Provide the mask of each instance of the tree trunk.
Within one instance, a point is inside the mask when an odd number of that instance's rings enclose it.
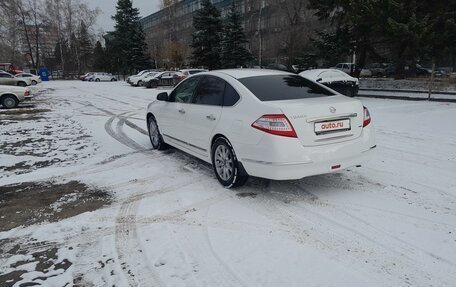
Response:
[[[32,67],[35,67],[35,63],[34,59],[33,54],[31,43],[29,33],[27,28],[26,17],[25,13],[22,6],[22,2],[18,2],[17,5],[18,5],[17,7],[20,13],[21,18],[23,26],[29,53],[31,59],[32,65]]]
[[[429,83],[429,89],[428,96],[428,100],[431,100],[432,91],[434,83],[435,71],[435,57],[433,57],[432,60],[432,71]]]

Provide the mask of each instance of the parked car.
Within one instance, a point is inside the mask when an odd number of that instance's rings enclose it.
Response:
[[[368,65],[367,66],[366,68],[370,71],[371,71],[373,77],[384,77],[387,75],[387,71],[386,71],[389,65],[386,63],[372,63]]]
[[[91,82],[93,81],[97,82],[106,81],[111,81],[109,82],[117,81],[117,78],[110,73],[94,73],[94,74],[87,77],[86,79]]]
[[[149,81],[151,80],[157,76],[161,74],[161,72],[149,72],[147,76],[143,77],[145,78],[143,79],[141,84],[143,87],[147,87]]]
[[[127,83],[131,84],[132,82],[133,81],[134,81],[136,77],[140,77],[146,73],[151,72],[159,72],[159,70],[157,69],[150,69],[146,70],[143,70],[138,73],[138,74],[130,76],[127,79]]]
[[[177,84],[181,81],[181,77],[177,77],[179,72],[173,71],[167,71],[159,73],[145,83],[146,88],[156,88],[159,86],[174,86]]]
[[[0,85],[6,85],[19,86],[24,87],[29,86],[33,83],[32,82],[31,78],[19,78],[12,75],[6,72],[2,71],[0,71]]]
[[[5,85],[0,85],[0,105],[7,109],[9,109],[17,107],[20,102],[24,101],[26,97],[30,95],[30,92],[28,88],[21,87],[17,87]]]
[[[37,84],[42,82],[41,77],[30,73],[22,73],[24,72],[18,74],[17,73],[15,77],[20,78],[30,78],[31,80],[31,84],[33,85],[37,85]]]
[[[186,78],[192,75],[203,72],[207,72],[209,70],[201,69],[183,69],[179,71],[179,72],[183,74],[184,78]]]
[[[156,75],[160,73],[158,72],[146,72],[141,75],[141,76],[134,77],[129,81],[130,85],[135,86],[143,86],[152,78]]]
[[[305,78],[310,80],[315,81],[328,87],[346,96],[353,97],[358,95],[359,87],[359,80],[339,70],[335,69],[315,69],[301,72],[299,75]]]
[[[291,72],[295,72],[293,68],[282,64],[270,64],[266,66],[266,69],[276,70],[283,71]]]
[[[153,148],[160,150],[166,148],[167,143],[207,162],[212,164],[216,177],[222,185],[228,188],[242,185],[251,176],[276,180],[289,180],[338,171],[361,164],[375,145],[374,133],[368,109],[358,100],[341,95],[322,85],[292,73],[268,70],[236,69],[201,73],[184,80],[168,94],[164,92],[157,95],[157,100],[148,105],[146,116],[150,140]]]
[[[83,81],[87,81],[87,78],[93,75],[95,73],[91,72],[89,72],[85,74],[80,76],[79,79]]]
[[[339,63],[334,67],[332,68],[340,70],[350,75],[352,74],[352,70],[354,73],[356,66],[352,63]],[[370,70],[366,69],[362,69],[360,73],[360,77],[370,77],[372,76],[372,72]]]

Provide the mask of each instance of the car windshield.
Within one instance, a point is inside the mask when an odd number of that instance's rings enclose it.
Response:
[[[262,101],[270,101],[289,100],[309,98],[322,97],[336,95],[335,93],[309,80],[297,75],[268,75],[266,76],[258,76],[239,79],[239,81],[251,91],[256,97]]]

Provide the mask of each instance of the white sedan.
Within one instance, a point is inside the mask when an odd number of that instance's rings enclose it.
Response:
[[[213,165],[214,171],[220,183],[228,188],[243,185],[249,176],[278,180],[291,180],[319,174],[334,172],[364,163],[369,151],[375,147],[374,133],[369,112],[359,100],[344,96],[317,83],[297,75],[281,71],[240,69],[242,70],[223,70],[196,74],[181,82],[169,95],[165,92],[158,94],[157,100],[148,105],[147,120],[150,140],[154,149],[163,149],[169,144]]]
[[[29,73],[20,73],[16,75],[15,76],[15,77],[20,78],[29,78],[31,81],[32,85],[37,85],[37,84],[42,82],[41,78],[40,76]]]
[[[26,97],[30,95],[30,91],[28,88],[22,87],[17,87],[5,85],[0,85],[0,105],[7,109],[11,109],[17,107],[19,103],[20,102],[24,101]]]
[[[117,81],[117,78],[110,73],[94,73],[94,74],[87,77],[86,80],[90,82],[96,81],[94,82],[108,81],[112,82]]]
[[[130,80],[130,84],[133,86],[144,86],[144,83],[148,82],[149,80],[158,74],[160,73],[158,72],[146,72],[139,76],[133,77]]]

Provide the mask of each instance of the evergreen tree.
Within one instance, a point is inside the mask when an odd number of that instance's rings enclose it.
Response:
[[[116,14],[111,18],[116,21],[113,44],[115,55],[114,63],[116,63],[116,69],[125,75],[144,68],[149,65],[149,58],[146,53],[147,51],[147,46],[141,24],[140,23],[139,11],[137,8],[133,8],[132,0],[118,0],[116,8],[117,10]]]
[[[248,64],[253,58],[250,52],[245,48],[245,44],[248,42],[245,35],[241,22],[241,17],[236,11],[234,2],[233,0],[232,6],[225,19],[224,20],[223,32],[221,46],[221,63],[223,68],[235,68],[239,66],[244,66]]]
[[[220,16],[220,13],[210,0],[202,0],[201,4],[202,8],[197,12],[193,19],[194,32],[191,46],[193,49],[192,53],[193,63],[194,66],[203,66],[212,69],[220,68],[221,64],[220,60],[222,23]]]
[[[106,52],[99,41],[97,41],[93,53],[93,69],[97,71],[108,71],[109,69],[109,62],[107,61]]]

